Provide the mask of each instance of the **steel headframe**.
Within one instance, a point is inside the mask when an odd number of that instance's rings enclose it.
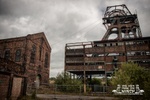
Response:
[[[137,16],[137,14],[132,14],[126,6],[125,4],[121,4],[123,5],[108,6],[106,9],[103,19],[103,23],[105,27],[107,30],[107,31],[104,36],[102,40],[108,40],[109,36],[112,34],[117,34],[117,37],[114,39],[130,38],[138,38],[142,37],[142,35],[139,23]]]

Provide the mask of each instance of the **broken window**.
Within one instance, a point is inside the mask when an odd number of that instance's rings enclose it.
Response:
[[[93,57],[98,57],[98,54],[93,54]]]
[[[97,47],[96,43],[94,46],[95,47]]]
[[[10,55],[10,50],[6,50],[8,51],[5,51],[5,55],[4,58],[8,60]]]
[[[112,46],[112,43],[110,43],[110,46]]]
[[[134,63],[143,64],[149,64],[150,62],[150,61],[146,60],[143,60],[139,61],[134,61]]]
[[[66,66],[77,66],[84,65],[84,63],[66,63]]]
[[[98,56],[104,56],[104,54],[98,54]]]
[[[35,45],[33,45],[31,50],[31,54],[30,61],[32,63],[34,63],[35,55],[36,48]]]
[[[97,44],[98,47],[103,47],[103,44]]]
[[[107,46],[110,46],[110,43],[107,43]]]
[[[116,43],[112,43],[112,46],[116,46]]]
[[[105,55],[107,56],[119,56],[119,53],[109,53],[107,54]]]
[[[150,55],[150,53],[148,52],[143,51],[145,52],[140,51],[142,52],[136,52],[132,51],[134,52],[127,52],[127,56],[131,56],[138,55]]]
[[[16,52],[15,61],[19,62],[20,61],[21,51],[22,50],[17,50]]]
[[[149,50],[147,53],[146,51],[146,55],[150,55],[150,54]]]
[[[123,42],[119,42],[118,45],[120,46],[125,44]]]
[[[92,54],[86,54],[86,57],[92,57]]]
[[[104,62],[96,62],[90,61],[92,62],[89,61],[84,64],[86,65],[90,65],[88,66],[93,65],[104,65]]]
[[[126,42],[126,45],[133,45],[135,43],[131,42]]]
[[[48,53],[46,51],[45,58],[45,68],[47,68],[48,64]]]
[[[83,55],[66,55],[66,57],[83,57]]]
[[[143,44],[147,44],[149,42],[147,41],[137,41],[138,46],[139,45]]]
[[[134,56],[135,54],[135,52],[127,52],[127,56]]]

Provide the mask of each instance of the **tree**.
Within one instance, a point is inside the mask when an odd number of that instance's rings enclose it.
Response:
[[[55,85],[56,83],[58,85],[58,89],[61,91],[66,92],[79,92],[80,90],[80,85],[82,85],[82,81],[80,80],[75,79],[71,79],[69,73],[65,72],[67,73],[62,72],[60,73],[58,73],[55,80]]]
[[[50,80],[55,80],[55,77],[51,77],[51,78],[48,79]]]
[[[144,94],[141,98],[141,95],[140,98],[145,99],[149,99],[150,97],[149,93],[150,95],[150,71],[146,71],[145,69],[140,67],[139,65],[138,67],[138,64],[132,62],[128,62],[130,63],[124,64],[126,63],[122,64],[121,70],[120,68],[117,72],[116,70],[114,75],[112,75],[112,79],[111,84],[113,87],[113,89],[116,89],[118,84],[119,85],[121,86],[124,85],[136,85],[138,84],[141,90],[142,89],[144,90]],[[129,96],[130,98],[133,97],[132,99],[138,97],[136,96]]]
[[[96,84],[97,85],[101,84],[101,80],[96,78],[93,78],[90,83],[92,85]]]
[[[69,74],[67,71],[66,73],[62,72],[60,73],[58,73],[55,80],[55,84],[60,85],[81,85],[82,83],[82,81],[80,80],[75,79],[71,79]]]

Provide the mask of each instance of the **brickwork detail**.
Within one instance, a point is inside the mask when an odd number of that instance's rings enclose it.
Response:
[[[36,77],[38,74],[41,75],[41,82],[48,82],[49,78],[50,62],[51,48],[43,32],[34,34],[29,35],[22,37],[15,38],[5,39],[0,40],[0,57],[4,58],[5,56],[5,51],[9,50],[10,52],[9,58],[8,60],[12,61],[24,67],[25,69],[25,75],[28,75],[28,83],[34,82],[36,79]],[[33,60],[35,61],[31,62],[30,62],[32,57],[31,56],[32,46],[34,45],[35,47],[35,52],[34,56],[35,56]],[[16,51],[19,50],[21,51],[20,58],[20,60],[15,61],[16,55]],[[47,66],[48,67],[44,67],[45,66],[45,55],[47,51],[47,63],[46,61]],[[39,53],[39,48],[41,48],[41,50]],[[40,65],[40,69],[39,67]],[[39,58],[40,57],[42,58]]]

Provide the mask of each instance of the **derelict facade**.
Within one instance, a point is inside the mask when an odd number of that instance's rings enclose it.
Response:
[[[130,61],[137,62],[142,67],[149,69],[150,63],[150,37],[142,37],[142,32],[141,34],[140,26],[138,21],[137,14],[132,14],[125,5],[118,5],[114,6],[110,6],[106,8],[105,14],[103,19],[104,23],[103,23],[105,26],[107,30],[101,41],[82,42],[78,43],[70,43],[66,44],[65,51],[65,71],[69,71],[71,73],[76,74],[79,78],[83,78],[86,73],[86,76],[97,74],[102,74],[109,75],[120,68],[122,63],[124,63]],[[109,38],[112,34],[116,34],[118,36],[114,39],[109,39]]]

